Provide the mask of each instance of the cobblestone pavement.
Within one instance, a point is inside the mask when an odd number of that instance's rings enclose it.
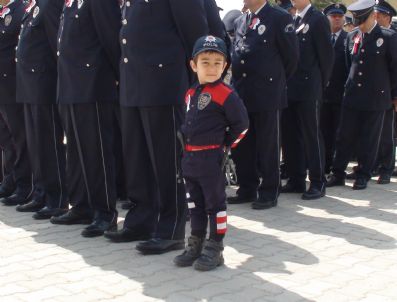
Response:
[[[31,214],[17,213],[14,208],[0,206],[0,302],[30,301],[74,301],[78,302],[93,301],[225,301],[282,301],[328,301],[333,302],[356,301],[397,301],[397,179],[393,179],[393,183],[389,185],[377,185],[373,180],[366,191],[352,191],[350,182],[345,188],[332,188],[327,191],[327,197],[318,201],[301,201],[298,194],[280,195],[279,207],[265,211],[253,211],[248,204],[229,206],[229,231],[227,235],[225,254],[226,266],[205,274],[189,268],[175,268],[171,260],[178,252],[157,256],[142,256],[135,251],[135,243],[112,244],[103,238],[85,239],[80,236],[82,226],[55,226],[46,221],[38,222],[31,219]]]

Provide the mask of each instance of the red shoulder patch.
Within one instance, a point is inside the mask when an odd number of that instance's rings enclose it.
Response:
[[[203,90],[203,92],[206,92],[212,95],[212,101],[222,106],[226,100],[233,91],[232,89],[227,86],[223,83],[219,83],[218,85],[214,86],[206,86]]]
[[[190,100],[193,96],[195,92],[195,89],[190,88],[187,92],[185,96],[185,104],[188,104]]]

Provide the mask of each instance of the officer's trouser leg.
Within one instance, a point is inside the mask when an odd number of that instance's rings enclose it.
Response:
[[[377,158],[377,154],[379,147],[381,136],[382,128],[384,123],[385,111],[362,111],[360,115],[360,126],[359,143],[359,147],[357,151],[358,161],[360,164],[358,169],[356,172],[357,178],[364,178],[368,180],[371,178],[371,172],[373,168]]]
[[[298,104],[296,112],[298,116],[299,126],[301,129],[302,136],[304,143],[304,147],[311,185],[322,189],[325,184],[324,167],[325,163],[324,150],[324,144],[320,126],[320,112],[321,106],[319,101],[305,101]]]
[[[117,198],[124,200],[126,199],[126,191],[125,176],[123,156],[122,140],[121,127],[121,116],[120,107],[116,106],[114,109],[115,120],[114,121],[114,147],[113,147],[115,159],[116,182],[116,186]]]
[[[283,152],[286,168],[287,173],[289,177],[288,181],[292,184],[299,186],[304,186],[306,177],[306,161],[302,136],[302,129],[300,129],[299,122],[297,116],[297,103],[293,102],[289,104],[289,107],[283,110],[282,119]]]
[[[337,132],[335,152],[335,156],[332,165],[332,171],[335,176],[341,178],[345,178],[346,174],[345,171],[350,159],[351,155],[355,149],[357,138],[359,131],[360,124],[359,113],[355,110],[350,109],[342,105],[341,114],[341,120]]]
[[[41,188],[45,197],[47,207],[52,208],[67,208],[66,175],[65,169],[66,163],[65,147],[63,144],[63,139],[64,135],[57,108],[55,104],[43,104],[39,105],[29,104],[25,104],[25,119],[28,142],[28,148],[31,160],[35,186]]]
[[[379,147],[377,164],[379,164],[379,170],[380,174],[389,176],[393,173],[395,166],[396,145],[395,144],[395,112],[394,107],[385,112],[384,124],[382,129],[381,140]]]
[[[32,175],[27,148],[26,135],[24,119],[24,113],[23,104],[9,104],[5,105],[1,105],[0,110],[12,136],[15,149],[14,175],[14,179],[17,185],[17,191],[22,195],[27,196],[32,193]]]
[[[2,162],[1,168],[2,168],[1,172],[2,180],[2,186],[10,187],[14,187],[15,183],[14,184],[13,172],[16,153],[15,154],[15,149],[10,131],[7,125],[4,120],[4,119],[0,112],[0,147],[2,152],[1,156]]]

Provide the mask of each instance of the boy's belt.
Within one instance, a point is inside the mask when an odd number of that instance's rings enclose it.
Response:
[[[221,147],[221,145],[201,145],[203,146],[190,145],[186,144],[188,145],[185,145],[185,150],[188,151],[199,151],[208,150],[217,149]]]

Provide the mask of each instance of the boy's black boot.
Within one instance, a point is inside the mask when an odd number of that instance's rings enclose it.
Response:
[[[190,236],[188,239],[188,244],[185,249],[185,250],[182,254],[177,256],[174,258],[174,262],[177,266],[182,267],[192,266],[196,259],[200,257],[203,247],[204,239],[196,236]]]
[[[209,239],[204,244],[202,252],[200,256],[194,263],[194,269],[201,271],[207,271],[215,269],[215,268],[224,264],[224,259],[222,253],[224,249],[223,242],[219,242]]]

